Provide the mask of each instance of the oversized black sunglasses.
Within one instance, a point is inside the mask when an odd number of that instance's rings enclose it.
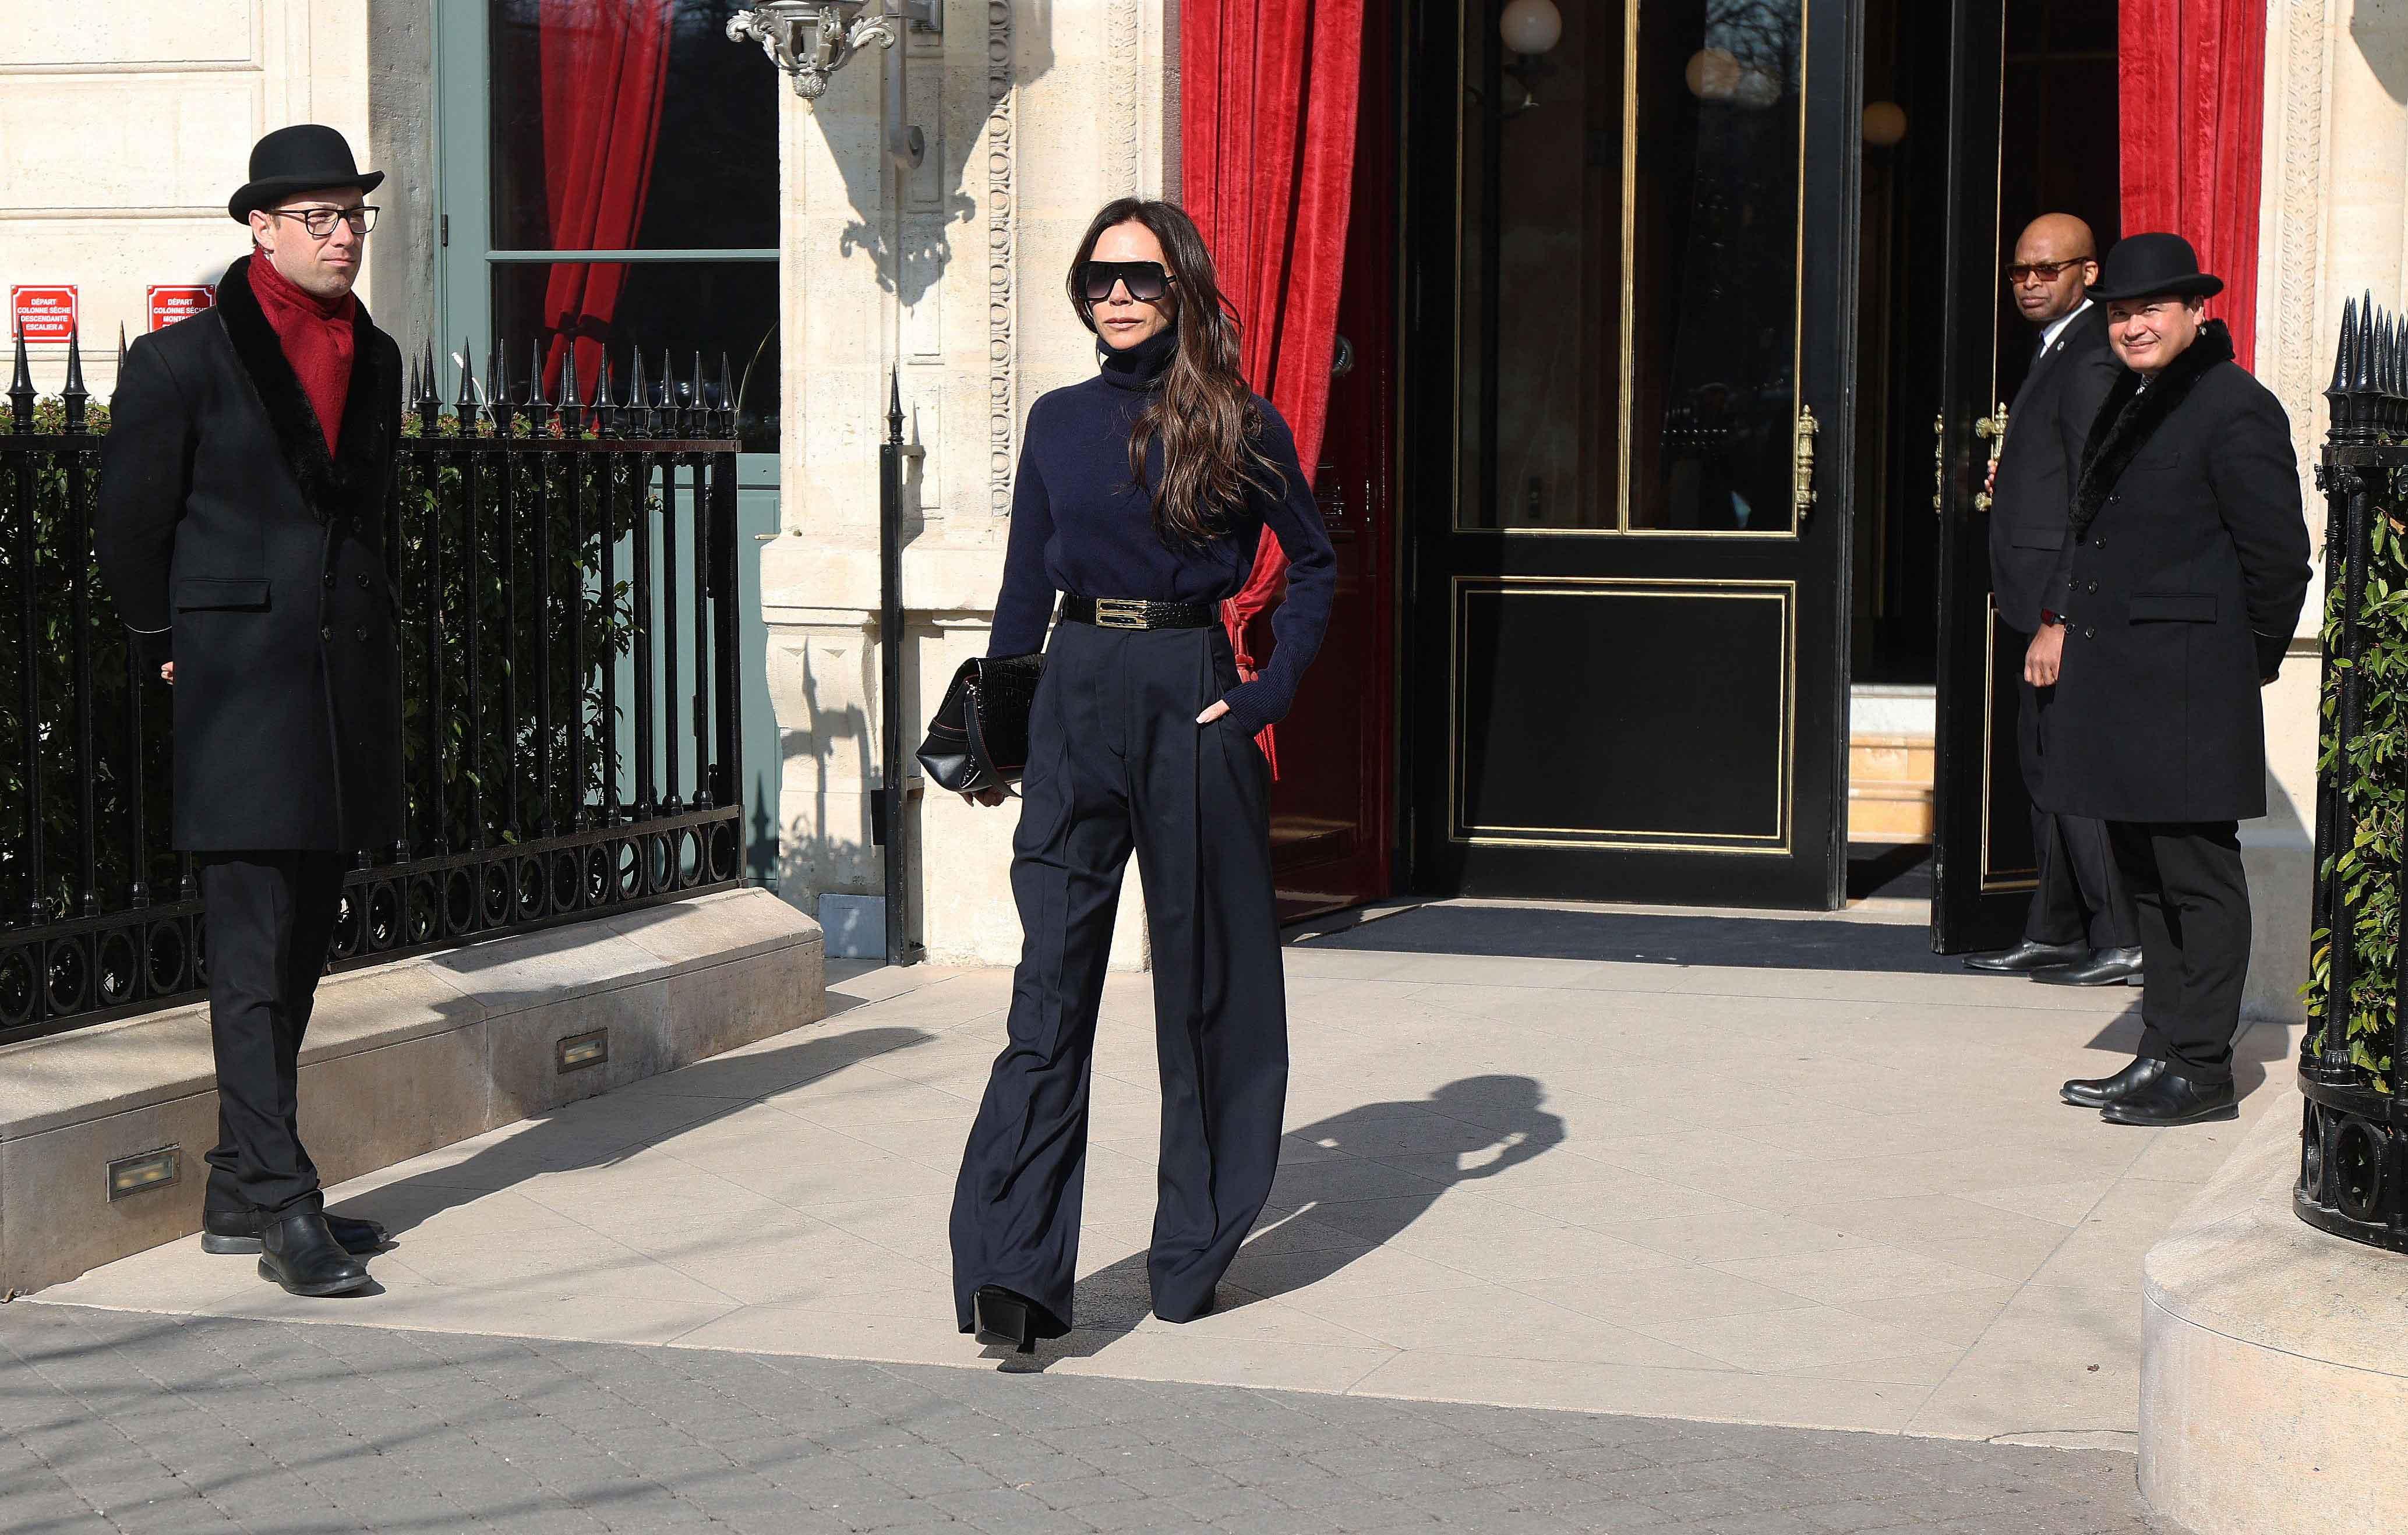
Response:
[[[1090,261],[1081,266],[1081,289],[1088,303],[1103,303],[1111,297],[1116,284],[1125,284],[1132,300],[1153,304],[1164,298],[1174,279],[1161,263],[1147,261],[1116,262]]]

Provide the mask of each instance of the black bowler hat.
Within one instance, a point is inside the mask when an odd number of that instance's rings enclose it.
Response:
[[[347,141],[336,128],[307,122],[275,130],[259,140],[250,154],[250,181],[235,193],[227,206],[232,218],[245,223],[251,212],[269,206],[287,195],[315,190],[352,186],[366,193],[385,179],[382,172],[360,173]]]
[[[2164,295],[2204,298],[2219,293],[2226,287],[2222,278],[2200,272],[2195,249],[2187,239],[2171,233],[2145,233],[2123,238],[2111,249],[2088,295],[2096,301],[2126,300]]]

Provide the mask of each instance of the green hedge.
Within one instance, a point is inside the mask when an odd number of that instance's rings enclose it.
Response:
[[[2339,654],[2345,591],[2339,583],[2327,592],[2322,634],[2326,653],[2334,658],[2320,708],[2319,776],[2341,782],[2352,829],[2350,843],[2334,850],[2318,873],[2327,879],[2338,874],[2350,925],[2351,980],[2343,1020],[2350,1062],[2376,1091],[2393,1091],[2401,909],[2400,879],[2403,834],[2407,834],[2408,705],[2408,531],[2388,507],[2372,511],[2372,548],[2359,622],[2360,727],[2344,762],[2336,752],[2340,680],[2352,664]],[[2329,992],[2333,932],[2329,925],[2312,932],[2309,978],[2302,989],[2310,1022],[2309,1050],[2321,1052],[2335,1008]]]

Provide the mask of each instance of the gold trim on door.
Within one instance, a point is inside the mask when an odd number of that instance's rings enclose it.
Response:
[[[1620,430],[1615,447],[1614,526],[1598,528],[1483,526],[1466,523],[1462,481],[1463,391],[1455,390],[1455,532],[1520,538],[1599,537],[1708,538],[1721,540],[1798,539],[1803,536],[1805,519],[1793,511],[1792,526],[1785,529],[1704,530],[1632,527],[1633,383],[1636,376],[1635,334],[1637,219],[1636,208],[1639,70],[1638,33],[1642,0],[1625,0],[1620,248],[1621,303],[1617,314],[1620,386],[1616,408]],[[1811,84],[1813,0],[1799,0],[1798,196],[1792,325],[1793,431],[1807,404],[1802,397],[1806,259],[1808,108]],[[1467,156],[1462,124],[1469,82],[1467,50],[1457,45],[1455,277],[1458,315],[1462,311]],[[1455,340],[1457,379],[1462,378],[1463,326],[1458,319]],[[1463,36],[1472,0],[1458,0],[1458,37]]]
[[[1741,856],[1787,855],[1793,851],[1798,676],[1798,583],[1788,580],[1713,580],[1667,577],[1458,576],[1452,578],[1449,604],[1448,744],[1447,813],[1449,841],[1459,845],[1563,847],[1638,851],[1704,852]],[[1472,592],[1603,595],[1604,588],[1621,589],[1618,594],[1687,600],[1773,602],[1780,606],[1782,678],[1773,815],[1777,831],[1761,838],[1641,829],[1487,826],[1467,827],[1464,813],[1463,755],[1467,744],[1462,718],[1464,602]]]

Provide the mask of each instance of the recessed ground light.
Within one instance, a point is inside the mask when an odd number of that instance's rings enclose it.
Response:
[[[108,1191],[111,1201],[150,1189],[178,1183],[180,1175],[180,1146],[172,1144],[153,1151],[110,1161],[108,1165]]]
[[[608,1058],[607,1029],[562,1038],[556,1047],[557,1072],[563,1073],[604,1063]]]

